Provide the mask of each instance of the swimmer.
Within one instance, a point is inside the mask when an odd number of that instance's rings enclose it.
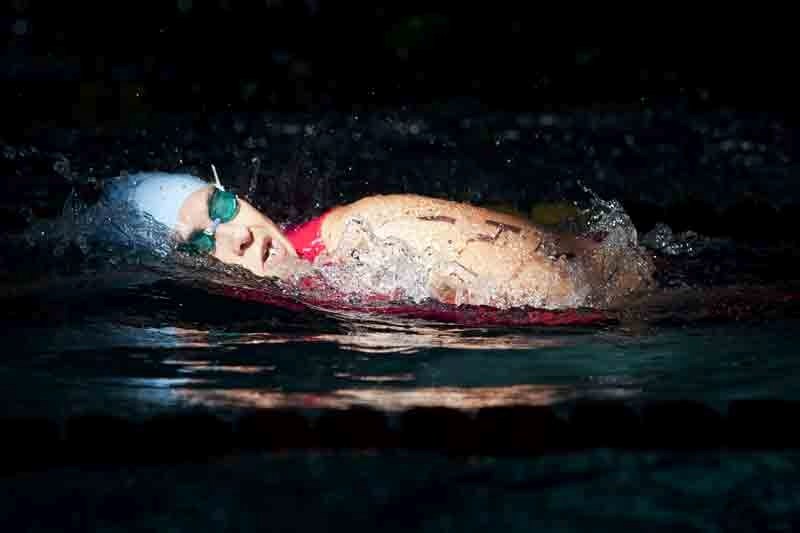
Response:
[[[366,228],[379,239],[397,239],[426,261],[428,268],[426,292],[434,299],[447,304],[487,305],[502,308],[525,306],[555,309],[614,305],[620,298],[646,288],[651,283],[652,263],[640,249],[634,261],[623,261],[599,245],[596,240],[560,234],[541,228],[524,218],[458,202],[410,194],[375,195],[329,209],[321,216],[285,230],[242,198],[224,188],[212,166],[214,183],[189,174],[142,173],[112,180],[103,194],[106,202],[122,202],[170,229],[184,250],[209,255],[226,264],[237,265],[260,277],[287,278],[325,264],[344,264],[357,258],[362,241],[357,236]]]

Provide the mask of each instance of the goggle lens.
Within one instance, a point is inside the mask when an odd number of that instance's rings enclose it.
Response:
[[[199,253],[211,253],[214,249],[215,244],[214,237],[203,232],[195,232],[187,243]]]
[[[209,200],[209,218],[216,223],[211,227],[216,228],[217,223],[225,223],[230,221],[237,216],[239,209],[239,203],[235,194],[224,190],[215,189]],[[179,249],[190,252],[204,254],[213,252],[215,245],[215,240],[212,229],[194,232],[186,242],[179,246]]]
[[[222,223],[230,222],[238,213],[239,209],[239,204],[236,195],[230,192],[216,189],[209,200],[209,218],[212,220],[218,220]]]

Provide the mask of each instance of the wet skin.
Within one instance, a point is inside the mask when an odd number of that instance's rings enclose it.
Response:
[[[607,283],[606,256],[597,253],[596,244],[586,240],[554,235],[522,218],[458,202],[407,194],[373,196],[330,210],[322,223],[321,234],[326,250],[316,262],[347,262],[351,254],[352,242],[344,238],[355,221],[367,226],[374,235],[382,239],[397,238],[430,262],[429,293],[435,298],[446,303],[484,305],[506,307],[535,304],[542,307],[567,308],[585,305],[592,292],[593,284]],[[247,202],[240,199],[240,211],[234,219],[218,226],[213,256],[222,262],[241,266],[258,276],[287,277],[303,263],[277,225]],[[208,202],[214,188],[210,186],[191,194],[180,208],[177,233],[185,240],[192,232],[209,227]],[[644,269],[622,280],[618,292],[629,293],[647,285],[648,271]],[[485,291],[488,283],[494,289]]]

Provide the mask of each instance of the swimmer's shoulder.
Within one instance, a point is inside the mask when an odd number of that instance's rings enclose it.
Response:
[[[344,206],[350,214],[356,215],[374,212],[390,214],[394,215],[402,212],[413,213],[432,209],[441,210],[456,210],[471,206],[465,203],[441,198],[409,193],[391,193],[387,194],[377,194],[366,197]]]
[[[326,213],[321,230],[323,240],[328,247],[335,247],[348,221],[354,219],[359,219],[373,225],[379,225],[394,218],[406,216],[418,216],[425,213],[450,209],[457,205],[457,203],[415,194],[394,193],[390,194],[379,194],[368,196],[348,204],[341,205],[331,209]]]
[[[491,225],[503,224],[512,227],[523,227],[537,232],[542,230],[528,220],[512,215],[495,211],[468,203],[410,193],[389,193],[372,195],[332,209],[327,216],[326,224],[330,226],[340,228],[351,218],[360,218],[372,223],[380,223],[389,219],[406,216],[429,218],[445,217],[464,220],[474,224],[487,223]]]
[[[399,193],[377,194],[365,197],[348,204],[339,206],[331,210],[328,216],[339,217],[363,217],[368,219],[377,216],[393,216],[402,211],[415,210],[433,207],[439,205],[449,204],[452,202],[415,194]]]

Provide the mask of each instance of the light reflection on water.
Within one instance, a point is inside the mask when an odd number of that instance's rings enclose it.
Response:
[[[547,337],[511,333],[494,337],[487,336],[486,332],[427,326],[420,324],[393,324],[381,321],[379,330],[374,324],[348,324],[342,334],[277,335],[266,332],[216,335],[212,332],[179,328],[150,328],[149,333],[157,332],[162,339],[173,335],[175,347],[220,347],[289,344],[306,346],[323,343],[337,346],[341,351],[365,354],[370,358],[405,358],[411,371],[380,374],[365,369],[360,371],[337,371],[335,366],[329,370],[334,383],[363,385],[359,389],[343,386],[328,391],[302,392],[285,391],[281,385],[271,389],[233,388],[218,388],[214,386],[236,374],[259,374],[278,371],[277,365],[245,365],[201,358],[189,353],[162,360],[162,365],[174,365],[179,373],[209,376],[216,373],[220,378],[186,380],[128,379],[125,386],[160,388],[169,381],[173,402],[213,408],[324,408],[342,409],[357,406],[367,406],[386,411],[399,411],[413,407],[432,406],[471,410],[482,407],[512,405],[548,405],[575,398],[577,393],[573,387],[526,384],[514,384],[497,387],[421,386],[416,383],[418,371],[414,371],[413,353],[434,349],[477,351],[514,350],[534,351],[538,349],[563,347],[569,343],[568,337]],[[166,400],[162,393],[157,393],[157,403]],[[620,390],[620,396],[631,393]],[[397,388],[398,383],[409,388]]]
[[[585,398],[620,399],[689,398],[717,405],[735,398],[766,395],[782,397],[797,395],[792,379],[797,365],[792,323],[755,326],[733,325],[711,328],[669,330],[633,335],[610,331],[553,334],[516,332],[498,333],[423,326],[404,332],[405,324],[394,329],[355,326],[340,334],[294,335],[255,333],[217,337],[210,333],[192,332],[193,343],[206,334],[206,350],[179,350],[160,363],[199,380],[170,388],[170,400],[174,405],[204,407],[221,410],[245,408],[344,408],[363,405],[392,412],[418,406],[436,406],[470,410],[482,407],[510,405],[557,405]],[[166,401],[159,393],[158,403]]]
[[[176,397],[192,404],[216,407],[259,408],[310,408],[343,409],[354,407],[369,407],[389,412],[401,411],[414,407],[444,407],[463,410],[476,410],[481,408],[518,405],[547,406],[577,399],[580,393],[576,388],[565,386],[525,385],[511,385],[502,387],[431,387],[395,390],[386,388],[352,389],[344,388],[325,393],[289,393],[277,391],[201,389],[178,388],[173,391]],[[630,397],[636,394],[635,390],[608,388],[604,390],[594,390],[594,397]]]
[[[612,326],[593,329],[503,328],[455,327],[408,319],[347,320],[317,326],[315,320],[280,322],[254,316],[184,320],[161,310],[149,311],[130,306],[112,315],[87,316],[61,323],[24,322],[7,331],[16,348],[0,358],[0,401],[7,415],[104,412],[127,416],[200,407],[221,413],[254,408],[343,408],[363,405],[393,412],[417,406],[437,406],[468,410],[503,405],[559,405],[585,398],[624,399],[692,399],[714,404],[745,397],[798,397],[795,377],[800,369],[798,328],[791,321],[692,327],[656,327],[631,330]],[[220,309],[217,301],[208,301],[208,310]]]
[[[549,347],[565,346],[569,342],[566,336],[551,337],[509,333],[490,337],[487,330],[437,327],[429,326],[420,323],[400,325],[381,323],[379,330],[374,326],[352,324],[344,325],[344,333],[277,334],[268,332],[233,332],[217,333],[212,331],[171,327],[137,329],[119,325],[114,326],[116,332],[112,335],[120,335],[121,347],[141,333],[141,345],[147,345],[177,348],[220,348],[225,346],[297,343],[333,343],[343,350],[376,354],[412,354],[420,350],[435,348],[449,348],[465,350],[520,350]]]

